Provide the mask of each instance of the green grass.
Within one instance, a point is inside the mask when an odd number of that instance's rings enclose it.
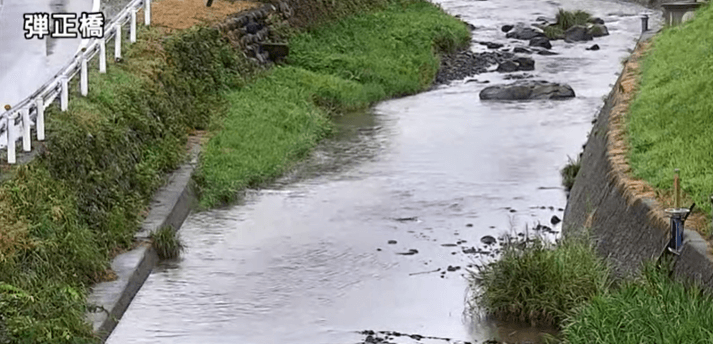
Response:
[[[225,116],[215,121],[214,135],[205,148],[195,179],[200,189],[201,206],[207,208],[231,202],[236,198],[238,190],[266,182],[281,174],[332,131],[329,114],[364,108],[382,99],[416,93],[426,89],[432,82],[439,66],[438,53],[466,46],[470,42],[469,32],[464,24],[426,1],[397,1],[385,10],[352,16],[299,34],[290,40],[289,65],[278,67],[249,87],[225,94],[230,108]]]
[[[85,300],[90,286],[105,279],[110,260],[117,252],[130,248],[150,198],[164,182],[164,175],[174,169],[184,160],[187,129],[205,127],[214,112],[223,110],[226,103],[217,96],[220,90],[245,84],[251,75],[244,62],[221,41],[217,32],[203,29],[188,31],[179,36],[166,37],[156,29],[141,28],[138,43],[124,46],[124,63],[108,63],[106,74],[99,75],[93,67],[89,77],[90,90],[88,97],[79,97],[76,87],[71,90],[69,109],[65,113],[52,106],[46,112],[47,137],[45,143],[47,152],[25,166],[16,166],[11,172],[11,177],[0,185],[0,329],[0,340],[13,343],[92,343],[97,341],[84,317],[89,307]]]
[[[537,238],[533,241],[517,239],[506,247],[500,259],[473,272],[471,276],[471,287],[481,292],[475,294],[473,302],[479,309],[503,319],[546,325],[558,325],[574,312],[576,308],[592,298],[603,293],[609,285],[608,267],[595,253],[586,235],[564,238],[556,248]]]
[[[573,26],[578,25],[588,26],[588,21],[592,16],[588,13],[582,10],[568,11],[560,8],[555,16],[555,24],[546,26],[543,30],[546,36],[550,39],[563,39],[565,31]]]
[[[202,181],[203,202],[215,205],[232,199],[240,188],[265,182],[283,172],[332,130],[329,114],[364,107],[382,98],[419,91],[431,82],[439,61],[433,52],[469,44],[469,32],[462,23],[424,1],[395,0],[387,12],[356,16],[294,37],[292,66],[280,66],[269,72],[260,71],[237,52],[214,29],[196,28],[167,36],[157,28],[140,28],[138,43],[123,45],[124,63],[108,63],[107,73],[100,76],[93,61],[89,77],[89,96],[80,98],[75,82],[70,90],[71,103],[65,113],[51,106],[45,114],[47,130],[46,153],[24,166],[15,166],[0,187],[0,343],[93,343],[98,342],[84,316],[89,308],[85,299],[93,284],[107,279],[110,258],[134,245],[133,238],[154,192],[165,182],[165,176],[185,159],[187,131],[210,128],[212,138],[204,149],[196,181]],[[343,16],[351,10],[364,10],[384,5],[386,0],[353,0],[345,2],[320,1],[318,9],[327,14],[333,5]],[[164,233],[154,241],[164,257],[170,257],[180,245]],[[381,43],[399,47],[382,61],[381,56],[357,49],[381,48]],[[363,45],[354,47],[354,54],[336,52],[338,42]],[[304,61],[308,50],[320,52],[327,61]],[[356,75],[363,69],[367,79],[344,78],[345,71]],[[387,39],[383,31],[408,35]],[[371,37],[354,38],[353,34],[379,36],[385,43]],[[342,37],[329,35],[340,24]],[[410,67],[397,66],[395,59]],[[286,37],[294,34],[283,30]]]
[[[640,89],[629,109],[626,131],[629,148],[629,159],[634,175],[645,180],[657,189],[672,190],[674,169],[679,167],[682,188],[705,214],[710,214],[711,208],[708,196],[713,193],[713,155],[711,151],[713,144],[713,80],[710,76],[713,65],[711,57],[713,50],[713,11],[708,4],[698,11],[694,20],[685,23],[679,27],[668,28],[654,39],[654,48],[645,58],[641,66]]]
[[[703,291],[699,284],[674,281],[670,276],[673,260],[666,256],[659,264],[648,262],[638,277],[628,280],[612,282],[606,263],[598,257],[586,235],[566,238],[553,247],[538,240],[527,242],[523,239],[517,239],[508,247],[500,260],[471,272],[470,283],[475,295],[473,299],[474,311],[482,310],[501,319],[523,321],[557,326],[561,332],[555,337],[547,336],[553,342],[572,344],[596,343],[600,344],[681,343],[712,343],[713,337],[713,296]]]
[[[686,343],[711,343],[713,339],[713,298],[708,294],[703,293],[699,286],[685,286],[681,283],[671,281],[666,272],[650,264],[644,269],[643,276],[638,281],[630,282],[617,291],[595,297],[591,302],[567,322],[562,331],[567,343],[576,344],[582,343],[627,344],[652,343],[663,344]]]
[[[570,190],[573,186],[581,166],[581,158],[579,157],[575,160],[569,159],[569,162],[565,166],[560,172],[562,179],[562,183],[566,190]]]
[[[178,258],[185,248],[183,244],[178,231],[171,226],[167,226],[156,229],[151,235],[152,245],[160,259],[165,260]]]

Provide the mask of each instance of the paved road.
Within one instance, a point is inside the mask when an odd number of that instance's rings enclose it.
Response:
[[[24,38],[23,14],[36,12],[59,13],[69,12],[78,14],[84,11],[89,12],[99,7],[99,0],[0,0],[0,105],[9,104],[13,106],[35,91],[55,74],[67,63],[77,51],[82,41],[81,38],[71,39],[54,39],[47,37],[41,40],[36,38],[29,40]]]

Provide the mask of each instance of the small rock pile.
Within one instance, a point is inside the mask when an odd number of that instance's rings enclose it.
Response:
[[[233,46],[242,50],[251,59],[255,62],[262,64],[266,64],[276,57],[271,55],[263,46],[269,36],[269,26],[266,20],[271,16],[275,16],[282,20],[286,20],[294,14],[292,10],[285,2],[281,2],[276,5],[265,5],[257,9],[246,12],[240,13],[233,17],[229,18],[216,26],[229,40]]]

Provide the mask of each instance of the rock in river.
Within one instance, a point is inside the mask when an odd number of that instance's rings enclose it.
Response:
[[[496,243],[496,239],[494,237],[487,235],[481,238],[481,242],[487,245],[491,245],[495,243]]]
[[[511,31],[506,34],[506,38],[512,38],[522,40],[529,40],[535,37],[543,37],[545,36],[542,30],[537,28],[527,26],[522,24],[518,24],[518,25],[514,27]]]
[[[588,32],[587,27],[580,25],[576,25],[571,27],[565,31],[565,42],[588,41],[593,39],[592,34]]]
[[[606,26],[601,24],[595,24],[593,25],[587,29],[587,33],[591,34],[594,37],[599,37],[609,35],[609,34],[608,30]]]
[[[530,46],[541,47],[546,49],[550,49],[553,47],[552,46],[549,39],[545,37],[535,37],[530,40],[529,45]]]
[[[568,85],[555,83],[539,80],[520,80],[513,83],[505,85],[498,85],[487,87],[480,92],[480,99],[485,100],[521,100],[544,99],[563,99],[575,97],[573,89]]]

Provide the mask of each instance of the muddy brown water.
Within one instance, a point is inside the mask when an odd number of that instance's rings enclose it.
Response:
[[[558,7],[587,10],[604,19],[611,35],[586,43],[570,44],[558,41],[553,44],[558,56],[536,56],[535,77],[571,84],[578,96],[568,101],[484,102],[477,97],[484,84],[457,81],[422,94],[382,102],[369,111],[344,115],[336,120],[341,133],[323,143],[295,171],[262,190],[248,190],[239,205],[190,215],[180,231],[188,249],[180,260],[161,264],[150,276],[107,342],[112,343],[235,343],[253,344],[284,343],[324,344],[377,342],[404,343],[452,343],[479,342],[496,337],[507,342],[537,342],[541,329],[468,316],[466,267],[493,259],[490,254],[465,253],[477,251],[493,252],[494,246],[486,246],[479,240],[487,234],[496,237],[511,231],[522,232],[538,223],[560,230],[549,222],[554,215],[561,219],[566,200],[558,170],[581,151],[593,119],[640,33],[640,14],[647,10],[634,4],[600,1],[490,0],[486,1],[438,1],[448,11],[477,26],[473,39],[510,43],[499,29],[501,25],[553,15]],[[502,74],[486,73],[474,77],[495,84],[504,82]],[[594,42],[602,48],[598,51],[584,50]],[[474,43],[473,50],[486,48]]]

